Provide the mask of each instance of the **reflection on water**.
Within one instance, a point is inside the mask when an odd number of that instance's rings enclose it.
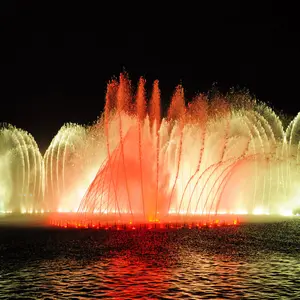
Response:
[[[299,222],[242,226],[238,228],[220,228],[205,230],[187,230],[167,232],[113,232],[44,230],[32,229],[28,230],[0,229],[0,299],[33,298],[64,299],[104,298],[119,299],[174,299],[178,298],[199,299],[225,298],[230,299],[253,298],[263,299],[270,298],[300,298],[300,276],[299,255],[300,246]]]

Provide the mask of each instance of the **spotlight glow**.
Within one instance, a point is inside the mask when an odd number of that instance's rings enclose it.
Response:
[[[280,213],[280,215],[285,216],[293,216],[293,214],[292,210],[281,210]]]

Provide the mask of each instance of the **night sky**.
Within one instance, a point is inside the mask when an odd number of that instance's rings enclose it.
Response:
[[[121,71],[125,69],[135,83],[141,75],[146,78],[149,90],[154,79],[159,79],[164,105],[167,106],[175,86],[180,82],[185,86],[187,98],[191,98],[198,92],[207,92],[215,82],[224,92],[231,87],[247,88],[259,99],[270,104],[273,108],[291,115],[296,115],[300,109],[298,90],[300,66],[300,55],[298,43],[299,35],[297,8],[283,4],[277,5],[272,1],[262,1],[258,6],[250,2],[248,6],[242,1],[207,1],[210,3],[202,6],[200,1],[194,6],[181,3],[167,6],[161,3],[149,2],[140,2],[130,7],[125,3],[121,6],[117,1],[100,5],[100,0],[93,6],[87,0],[76,5],[74,1],[57,5],[53,3],[48,6],[42,1],[1,1],[0,8],[1,23],[0,94],[1,99],[0,122],[7,122],[30,132],[36,139],[43,152],[60,127],[66,122],[73,122],[87,124],[93,122],[103,109],[106,85],[113,75],[118,76]]]

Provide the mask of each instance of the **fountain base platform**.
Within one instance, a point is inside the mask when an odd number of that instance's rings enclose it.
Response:
[[[229,226],[234,226],[246,223],[261,223],[280,222],[289,220],[300,217],[296,216],[266,215],[241,215],[225,214],[203,215],[167,215],[162,220],[148,221],[146,223],[142,216],[126,214],[120,216],[115,214],[99,214],[77,213],[44,213],[22,214],[10,213],[10,214],[0,214],[0,226],[27,227],[53,227],[62,228],[112,230],[135,230],[150,229],[155,230],[176,229],[185,228],[189,229],[193,228],[197,228]]]

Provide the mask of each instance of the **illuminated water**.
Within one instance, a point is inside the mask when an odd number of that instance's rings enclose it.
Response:
[[[161,96],[157,80],[153,84],[151,94],[147,97],[145,81],[142,77],[135,89],[126,75],[121,73],[118,81],[114,79],[108,84],[104,111],[93,125],[65,124],[55,136],[44,154],[40,153],[38,146],[29,133],[9,125],[0,128],[0,213],[10,213],[76,212],[94,214],[102,221],[108,214],[112,222],[127,224],[131,222],[141,223],[166,222],[177,219],[188,223],[203,215],[228,214],[277,214],[290,215],[300,207],[300,137],[300,113],[285,129],[282,121],[270,107],[252,98],[247,93],[231,92],[226,95],[199,95],[192,99],[186,99],[182,85],[176,87],[167,112],[162,117],[161,106]]]
[[[99,298],[112,299],[146,299],[150,297],[154,299],[210,299],[214,298],[229,299],[298,299],[300,295],[299,287],[300,283],[300,238],[299,233],[300,221],[294,221],[266,224],[250,224],[237,227],[228,227],[197,230],[181,230],[165,232],[138,231],[120,232],[43,229],[0,229],[0,299],[22,299],[26,298],[71,299]]]

